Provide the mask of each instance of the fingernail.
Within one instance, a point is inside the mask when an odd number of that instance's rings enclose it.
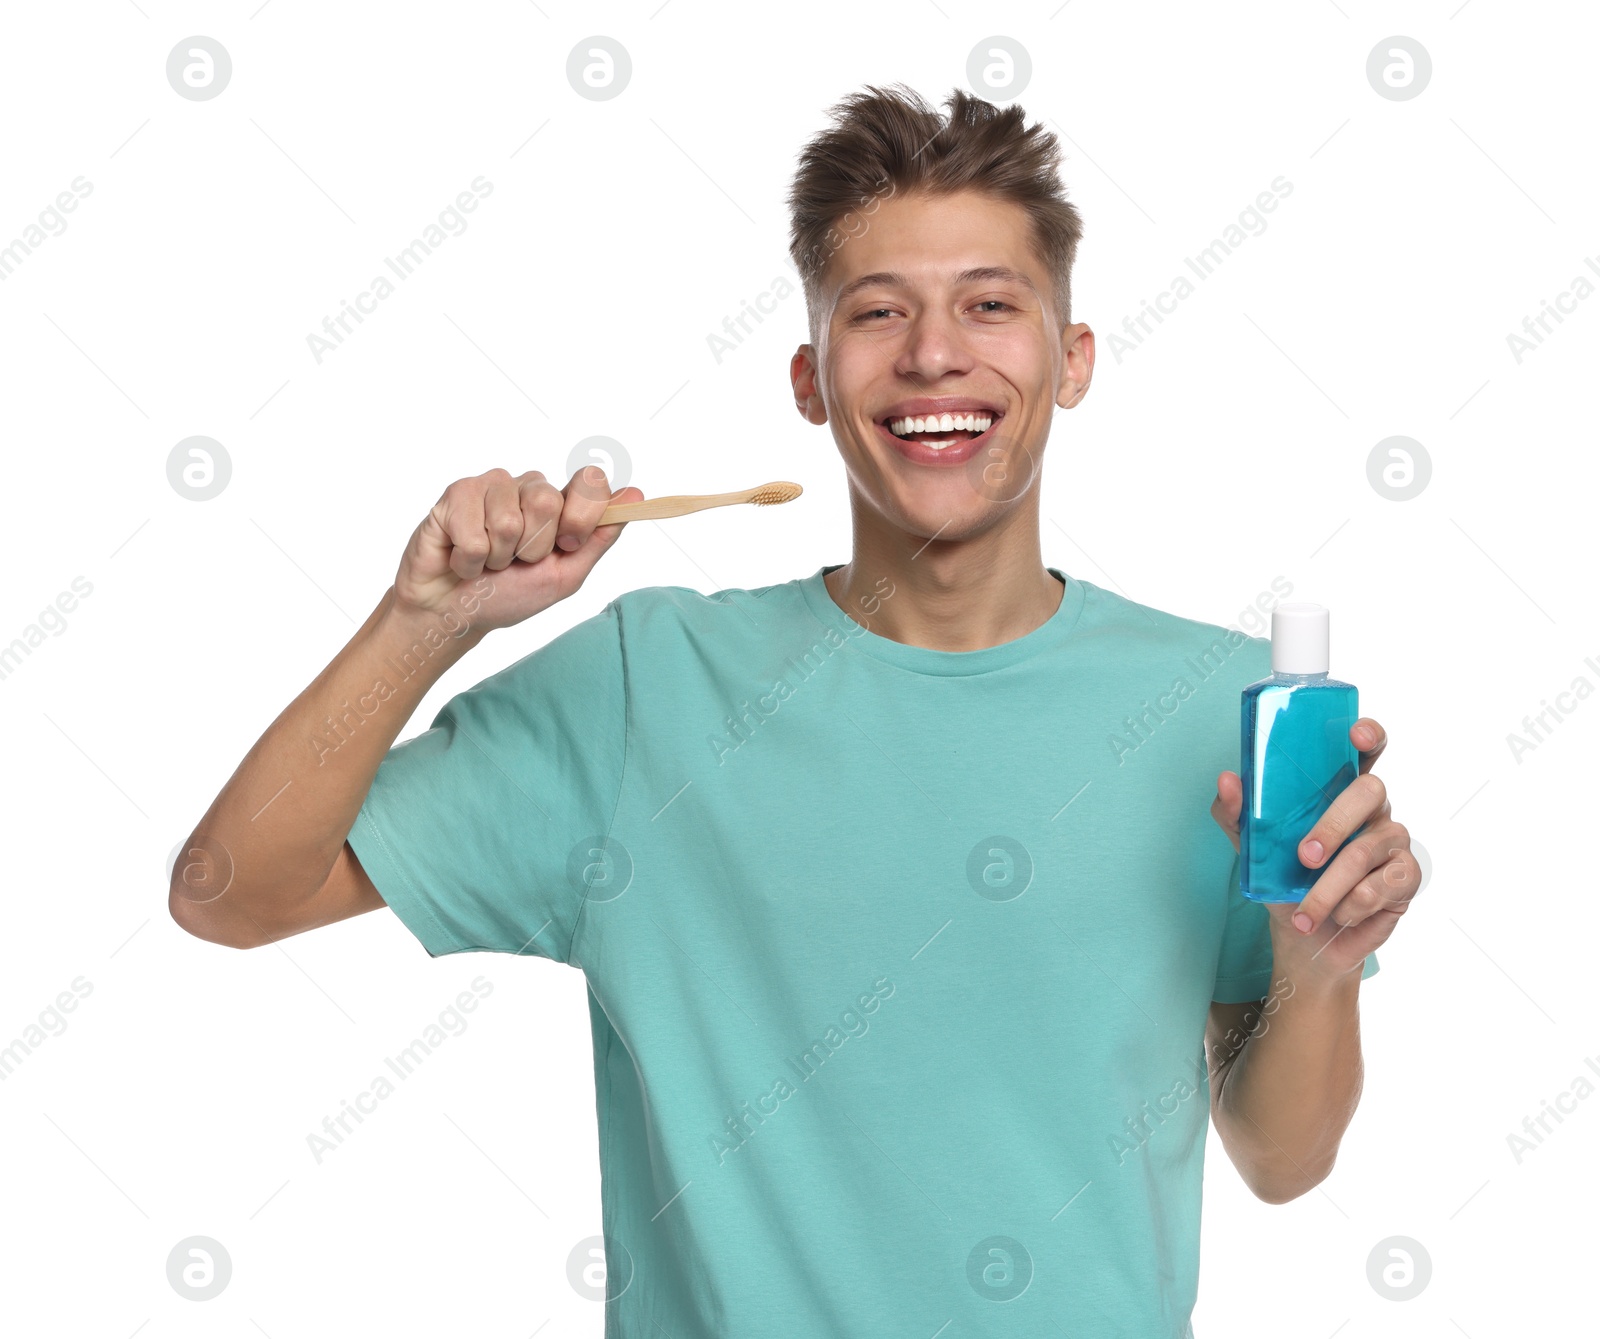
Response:
[[[575,536],[567,535],[558,536],[557,545],[567,551],[573,550],[579,546],[578,541]]]
[[[1304,855],[1305,863],[1314,864],[1320,862],[1324,855],[1324,851],[1321,842],[1314,839],[1306,842],[1304,846]]]
[[[1301,912],[1294,915],[1292,919],[1294,926],[1303,933],[1308,933],[1311,931],[1313,922],[1307,914]]]

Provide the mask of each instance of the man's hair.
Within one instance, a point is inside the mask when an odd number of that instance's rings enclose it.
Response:
[[[1057,173],[1061,149],[1055,137],[1037,123],[1028,127],[1021,106],[999,107],[955,88],[945,101],[950,113],[943,118],[915,91],[900,82],[884,87],[872,85],[843,99],[829,111],[836,124],[813,138],[803,149],[788,198],[791,222],[790,256],[802,279],[813,343],[821,330],[822,276],[833,253],[867,230],[877,206],[894,195],[916,192],[937,196],[970,189],[1013,202],[1027,211],[1036,248],[1050,276],[1053,306],[1061,324],[1070,322],[1070,275],[1082,229],[1080,214],[1067,198]]]

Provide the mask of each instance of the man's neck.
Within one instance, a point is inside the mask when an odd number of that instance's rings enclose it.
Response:
[[[971,651],[1008,642],[1029,634],[1055,614],[1065,594],[1064,585],[1043,566],[1035,530],[1032,547],[942,544],[903,534],[864,553],[859,540],[852,561],[825,575],[825,586],[836,603],[871,632],[897,642],[944,651]]]

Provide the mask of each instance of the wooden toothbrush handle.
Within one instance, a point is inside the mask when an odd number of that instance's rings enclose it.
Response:
[[[754,489],[712,495],[669,495],[628,504],[613,504],[607,507],[597,524],[664,519],[683,515],[709,508],[746,502]]]

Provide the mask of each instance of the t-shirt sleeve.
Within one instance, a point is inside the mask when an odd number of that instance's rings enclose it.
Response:
[[[626,746],[626,698],[619,612],[615,603],[558,635],[542,647],[447,701],[426,731],[391,748],[383,760],[349,834],[349,843],[381,896],[432,957],[473,950],[531,954],[570,964],[593,855],[603,849],[619,799]]]
[[[1264,999],[1271,995],[1273,959],[1270,932],[1271,922],[1265,905],[1244,897],[1240,889],[1240,856],[1236,853],[1231,869],[1227,900],[1227,914],[1212,1000],[1221,1003],[1240,1003]],[[1364,981],[1379,970],[1377,956],[1369,953],[1362,967],[1361,977]]]

